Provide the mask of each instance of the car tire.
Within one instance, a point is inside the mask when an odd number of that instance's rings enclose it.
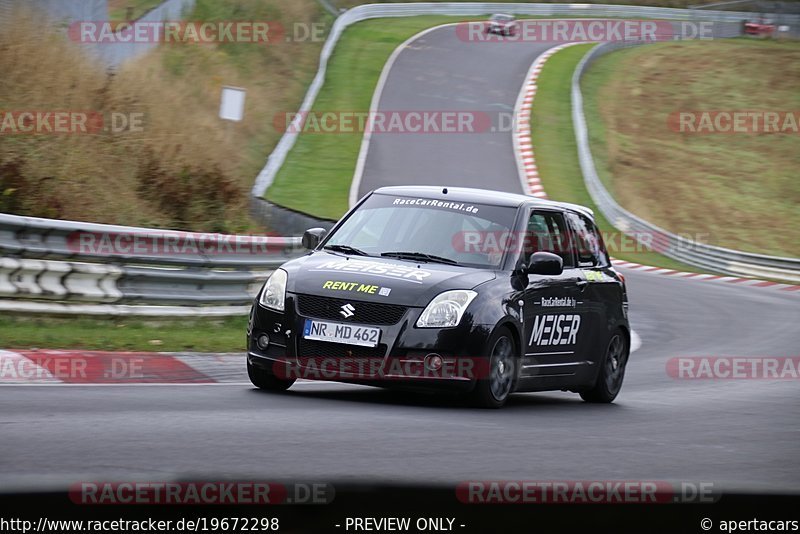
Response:
[[[260,389],[267,391],[274,391],[276,392],[288,390],[294,383],[296,379],[292,378],[287,380],[281,379],[276,376],[267,370],[253,365],[248,360],[247,365],[248,375],[252,384]]]
[[[484,408],[499,408],[504,405],[516,386],[518,371],[518,361],[516,344],[512,335],[508,328],[502,326],[494,332],[487,343],[488,349],[485,357],[488,361],[488,376],[477,380],[476,384],[470,395],[470,400],[474,406]]]
[[[612,403],[621,389],[624,378],[626,365],[629,357],[629,345],[626,337],[622,330],[617,329],[612,334],[606,349],[594,386],[590,389],[580,392],[580,396],[584,401],[592,403]]]

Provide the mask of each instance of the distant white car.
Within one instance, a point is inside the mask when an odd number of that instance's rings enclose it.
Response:
[[[487,30],[488,33],[493,33],[503,35],[512,36],[517,32],[518,24],[514,16],[505,14],[495,14],[490,18]]]

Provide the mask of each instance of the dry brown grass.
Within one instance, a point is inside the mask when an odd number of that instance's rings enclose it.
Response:
[[[593,150],[600,171],[622,205],[646,219],[674,232],[708,234],[701,238],[713,244],[750,251],[800,257],[800,227],[797,223],[800,187],[796,172],[800,163],[800,137],[795,133],[752,133],[697,135],[673,132],[666,119],[676,111],[719,110],[795,111],[800,107],[800,43],[742,40],[691,42],[652,45],[613,53],[599,59],[591,68],[584,81]]]
[[[0,140],[0,210],[29,215],[112,223],[223,231],[242,231],[251,227],[245,211],[248,192],[256,174],[279,137],[271,124],[274,114],[296,109],[316,68],[321,43],[284,43],[272,45],[166,45],[145,57],[129,63],[112,75],[57,32],[44,30],[38,18],[30,13],[18,13],[14,22],[0,33],[0,110],[82,110],[103,113],[142,113],[143,131],[120,134],[68,135],[1,135]],[[321,10],[314,0],[247,0],[243,2],[200,0],[194,17],[231,19],[234,12],[243,20],[278,20],[286,24],[320,22]],[[248,88],[245,121],[235,124],[224,123],[217,116],[222,85],[234,85]]]

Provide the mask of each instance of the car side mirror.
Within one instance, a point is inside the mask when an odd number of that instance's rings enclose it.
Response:
[[[324,238],[327,234],[327,230],[323,228],[313,228],[305,231],[302,237],[302,245],[305,249],[312,250],[316,249],[319,244]]]
[[[527,274],[548,275],[552,275],[553,276],[562,274],[563,270],[563,259],[559,256],[549,252],[537,252],[531,255],[527,269]]]

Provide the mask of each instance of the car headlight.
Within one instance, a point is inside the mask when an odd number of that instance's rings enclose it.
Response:
[[[424,310],[418,320],[416,326],[422,328],[439,328],[455,326],[459,324],[467,308],[473,299],[477,296],[476,292],[469,290],[454,290],[441,293],[432,300]]]
[[[277,269],[267,280],[259,298],[259,304],[267,308],[277,311],[283,312],[285,305],[285,297],[287,280],[288,276],[287,272],[281,269]]]

